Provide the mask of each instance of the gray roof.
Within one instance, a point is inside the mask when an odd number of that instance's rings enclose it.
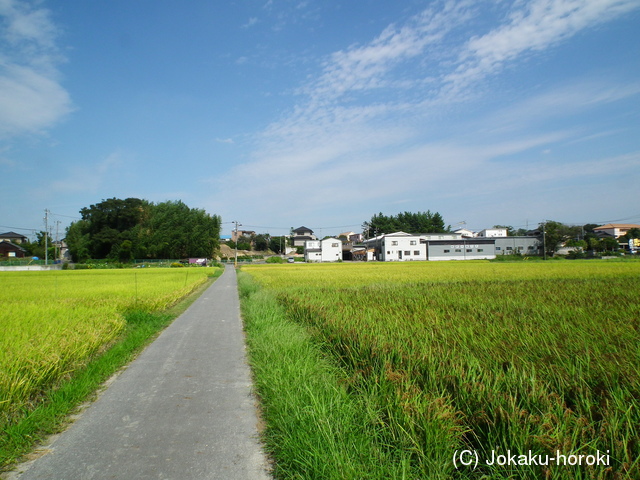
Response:
[[[19,234],[12,231],[11,231],[9,232],[8,232],[0,234],[0,237],[3,238],[27,238],[25,235]]]

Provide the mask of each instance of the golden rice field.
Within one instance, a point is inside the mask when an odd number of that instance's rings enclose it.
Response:
[[[409,451],[413,471],[430,478],[428,472],[441,472],[443,477],[506,478],[640,478],[640,262],[574,261],[501,263],[479,262],[422,262],[400,263],[257,265],[241,267],[283,303],[290,318],[305,326],[347,372],[346,389],[353,394],[375,399],[378,414],[376,421],[386,446]],[[493,454],[529,455],[526,465],[490,465]],[[571,466],[542,460],[561,454],[582,464]],[[479,456],[478,464],[463,465],[469,458],[455,457],[465,450]]]
[[[179,269],[93,270],[33,272],[0,272],[0,397],[0,425],[4,425],[18,412],[29,408],[42,393],[67,377],[114,340],[126,325],[125,313],[135,310],[150,312],[167,308],[202,284],[212,272],[211,268],[193,269]]]

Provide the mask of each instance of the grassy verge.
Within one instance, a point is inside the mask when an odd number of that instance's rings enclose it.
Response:
[[[315,343],[305,328],[288,320],[284,310],[272,295],[258,287],[248,274],[239,272],[238,279],[250,361],[256,389],[261,400],[262,412],[266,425],[263,439],[274,462],[274,476],[279,479],[321,478],[326,479],[349,479],[416,478],[409,469],[411,450],[398,449],[385,426],[385,419],[389,414],[375,399],[386,393],[380,391],[350,393],[347,377],[323,351],[322,346]]]
[[[49,435],[61,431],[67,423],[68,416],[84,402],[91,398],[109,378],[125,365],[132,361],[158,334],[194,302],[203,291],[222,273],[224,269],[217,269],[215,274],[190,295],[163,312],[128,311],[125,316],[127,326],[111,347],[88,363],[86,367],[76,373],[57,388],[45,393],[44,397],[33,410],[26,411],[17,419],[5,428],[0,437],[0,471],[6,471],[32,449],[34,445]]]

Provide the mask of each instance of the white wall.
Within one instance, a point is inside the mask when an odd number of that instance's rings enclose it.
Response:
[[[313,262],[334,262],[342,260],[342,243],[339,239],[333,238],[328,238],[321,241],[315,240],[305,242],[305,260]]]
[[[419,260],[423,261],[427,260],[426,245],[421,243],[419,236],[388,236],[383,240],[382,247],[382,256],[381,260],[388,261],[414,261]]]
[[[341,240],[334,238],[328,238],[321,241],[322,259],[323,262],[333,262],[337,261],[342,260],[342,244]]]

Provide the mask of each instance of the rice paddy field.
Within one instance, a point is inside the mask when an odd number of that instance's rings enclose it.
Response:
[[[11,424],[37,405],[42,396],[70,377],[111,344],[127,326],[127,313],[160,311],[167,308],[191,292],[212,274],[212,268],[182,269],[89,270],[75,271],[15,272],[0,272],[0,403],[0,430]]]
[[[363,478],[566,478],[613,479],[640,478],[640,262],[595,261],[501,262],[430,262],[335,264],[254,265],[241,268],[282,306],[288,320],[302,326],[343,374],[339,387],[366,411],[364,428],[376,441],[372,458],[398,458],[406,464],[402,474],[385,476],[384,469]],[[281,478],[307,478],[304,466],[295,474],[296,465],[304,465],[309,452],[300,451],[300,459],[288,460],[293,467]],[[276,462],[287,432],[279,430],[271,441]]]

